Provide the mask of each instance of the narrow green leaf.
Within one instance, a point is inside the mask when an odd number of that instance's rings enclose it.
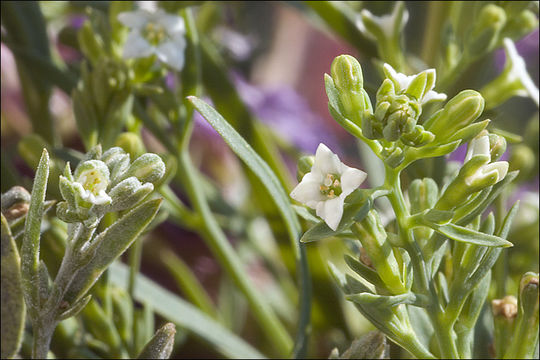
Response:
[[[264,358],[264,356],[243,340],[203,313],[195,307],[179,297],[158,285],[153,281],[138,273],[136,283],[134,296],[136,300],[143,302],[153,307],[156,313],[173,322],[179,326],[188,330],[211,344],[220,353],[229,358]],[[127,266],[121,263],[117,262],[112,264],[110,274],[110,281],[114,284],[123,288],[127,288],[128,282],[129,270]]]
[[[13,358],[20,348],[23,336],[25,321],[25,306],[22,289],[21,280],[21,268],[20,259],[15,242],[13,238],[8,224],[3,214],[1,216],[1,326],[2,330],[1,341],[1,358]]]
[[[510,247],[514,245],[506,240],[497,236],[485,234],[471,229],[450,223],[446,225],[439,225],[425,221],[425,225],[433,229],[437,232],[451,239],[462,242],[478,245],[492,247]]]
[[[385,308],[392,307],[402,304],[408,304],[422,307],[429,303],[428,299],[423,295],[408,292],[403,294],[391,296],[386,296],[368,293],[352,294],[346,296],[347,299],[352,301],[361,305],[366,305],[373,306],[381,310]]]
[[[91,256],[91,260],[78,271],[66,293],[65,300],[72,303],[80,299],[85,294],[112,262],[116,259],[133,243],[155,216],[161,203],[161,199],[148,200],[130,211],[119,220],[94,238],[90,247],[85,250],[87,256]]]
[[[38,283],[39,283],[38,273],[40,244],[40,232],[49,172],[49,156],[47,151],[43,149],[42,155],[36,171],[31,195],[31,199],[25,223],[24,237],[21,247],[21,254],[22,268],[21,266],[23,291],[30,312],[36,311],[40,304]]]
[[[359,261],[348,255],[345,255],[345,261],[349,267],[353,270],[364,279],[372,284],[378,288],[386,290],[387,289],[384,283],[381,279],[376,271],[370,268],[363,264]]]
[[[266,163],[221,115],[214,109],[203,101],[190,95],[189,99],[195,107],[218,133],[220,134],[230,147],[246,164],[256,175],[265,186],[277,205],[288,230],[296,257],[299,258],[299,245],[297,241],[300,231],[300,226],[289,200],[278,179]]]
[[[513,218],[514,218],[518,211],[520,202],[517,200],[508,212],[497,234],[499,236],[503,238],[506,238],[510,230]]]
[[[67,310],[60,314],[58,318],[60,320],[64,320],[71,317],[78,315],[79,312],[83,310],[86,305],[88,304],[92,297],[92,295],[88,295],[80,300],[76,303],[70,307],[71,308]]]
[[[176,329],[174,323],[167,323],[162,327],[160,328],[152,338],[146,345],[141,352],[138,357],[140,359],[168,359],[173,349],[174,343],[174,337],[176,333]]]
[[[301,357],[306,345],[310,314],[311,292],[311,282],[309,274],[308,264],[305,258],[305,251],[303,251],[299,242],[301,228],[297,218],[291,206],[290,200],[283,188],[279,179],[268,165],[223,117],[217,111],[200,99],[192,96],[187,97],[199,112],[222,137],[239,158],[243,161],[262,183],[274,201],[286,226],[297,263],[297,271],[300,283],[300,320],[298,326],[297,340],[295,346],[295,355],[299,348]],[[302,344],[298,343],[299,338]]]
[[[462,140],[458,140],[442,145],[428,146],[430,145],[418,148],[411,147],[407,148],[406,153],[406,159],[414,159],[438,157],[441,156],[446,155],[454,151],[460,144]]]

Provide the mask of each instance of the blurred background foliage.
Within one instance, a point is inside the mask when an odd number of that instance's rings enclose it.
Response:
[[[172,12],[188,6],[192,11],[201,44],[203,98],[208,99],[271,166],[288,193],[295,183],[296,159],[303,154],[313,154],[320,141],[328,145],[349,166],[370,169],[355,139],[330,118],[322,79],[336,55],[351,54],[361,61],[367,90],[372,98],[381,78],[376,67],[377,48],[354,25],[354,14],[365,8],[378,15],[390,13],[396,2],[303,2],[192,1],[186,2],[164,2],[160,5]],[[53,1],[49,2],[2,2],[1,84],[2,88],[1,134],[2,138],[1,183],[2,194],[16,184],[30,190],[33,174],[43,147],[48,148],[54,159],[47,199],[61,199],[54,182],[66,161],[76,161],[87,149],[75,119],[71,92],[82,75],[81,29],[91,20],[93,34],[107,35],[112,4],[107,1]],[[196,113],[190,151],[193,163],[204,175],[204,188],[210,207],[242,262],[250,278],[290,333],[295,333],[298,319],[298,294],[293,253],[274,205],[260,185],[201,116]],[[174,214],[173,201],[165,205],[152,227],[124,257],[124,261],[173,295],[187,300],[220,324],[234,332],[264,354],[275,357],[276,353],[257,325],[245,299],[198,231]],[[110,338],[103,338],[103,328],[92,327],[90,319],[114,313],[114,317],[99,324],[118,334],[116,345],[134,355],[154,332],[154,327],[170,320],[166,303],[150,305],[144,295],[131,298],[133,288],[121,288],[116,266],[93,290],[98,301],[84,310],[82,316],[62,322],[54,336],[51,350],[57,357],[78,356],[126,356],[121,351],[114,353]],[[508,257],[513,278],[508,291],[515,294],[519,277],[525,271],[538,271],[538,233],[538,108],[528,98],[514,97],[483,115],[492,119],[495,128],[514,134],[506,157],[519,159],[522,173],[511,200],[522,199],[521,214],[516,217],[509,240],[515,244]],[[344,351],[354,339],[374,329],[343,297],[328,274],[326,262],[343,263],[342,254],[348,250],[341,239],[329,239],[306,248],[313,289],[308,357],[327,357],[335,346]],[[148,151],[162,154],[170,169],[169,186],[174,196],[189,204],[170,145],[162,135],[181,125],[184,114],[172,113],[164,94],[142,87],[129,90],[151,119],[145,119],[135,105],[133,114],[121,114],[124,125],[107,141],[134,153]],[[410,72],[437,65],[432,48],[423,45],[430,40],[435,47],[443,44],[429,38],[438,32],[453,2],[407,1],[409,19],[403,34],[403,47]],[[467,68],[448,91],[449,98],[464,88],[479,89],[503,70],[504,52],[500,45]],[[179,325],[172,358],[224,357],[223,349],[207,345],[207,340]],[[58,269],[66,226],[49,214],[43,234],[42,257],[53,273]],[[516,40],[518,52],[525,58],[529,73],[538,87],[538,27]],[[154,74],[146,83],[171,89],[168,95],[188,90],[174,74]],[[436,176],[437,166],[418,168],[416,177]],[[126,321],[144,323],[146,327],[132,334]],[[397,347],[391,346],[391,357],[408,356]],[[467,2],[462,5],[474,11],[484,2]],[[28,356],[30,343],[24,341],[21,355]],[[368,171],[370,182],[382,176]]]

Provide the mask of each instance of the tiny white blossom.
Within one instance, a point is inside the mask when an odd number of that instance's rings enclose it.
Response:
[[[487,163],[479,167],[476,172],[465,179],[466,184],[469,185],[479,182],[488,177],[496,175],[497,177],[496,183],[504,179],[508,171],[509,164],[505,161],[498,161],[491,163]],[[469,146],[465,161],[466,162],[476,156],[486,156],[491,159],[490,150],[490,143],[488,135],[483,135],[472,140]]]
[[[506,56],[506,60],[505,67],[503,71],[503,74],[508,77],[508,83],[520,83],[522,88],[517,91],[516,95],[525,97],[529,96],[536,104],[538,107],[539,103],[539,91],[534,82],[527,71],[525,61],[518,53],[513,41],[508,38],[503,39],[504,44],[504,48]]]
[[[394,7],[392,13],[381,16],[374,16],[369,10],[365,9],[362,10],[357,18],[356,25],[365,36],[374,41],[380,41],[383,39],[377,39],[376,34],[369,30],[370,25],[366,26],[366,22],[369,22],[371,25],[376,27],[386,40],[390,40],[400,32],[402,31],[408,20],[409,14],[407,10],[401,2],[398,2]]]
[[[402,73],[398,73],[389,63],[385,63],[384,68],[386,75],[393,81],[396,86],[396,93],[406,90],[417,75],[412,75],[408,76]],[[436,100],[437,101],[443,101],[447,99],[447,95],[443,93],[438,93],[432,90],[433,86],[429,90],[423,97],[421,103],[424,104],[430,101]],[[426,71],[432,74],[434,80],[433,83],[435,85],[436,73],[435,69],[428,69]]]
[[[102,161],[96,160],[90,160],[85,162],[84,170],[77,174],[78,175],[73,183],[74,188],[78,191],[81,198],[86,201],[96,205],[102,205],[109,204],[112,200],[110,196],[105,192],[109,184],[109,171],[106,165]]]
[[[135,11],[123,12],[118,15],[118,20],[123,24],[131,29],[128,35],[123,51],[123,57],[127,59],[132,58],[146,57],[155,54],[159,60],[167,64],[176,70],[181,70],[184,64],[184,53],[186,42],[184,37],[185,31],[185,25],[182,17],[169,14],[159,8],[153,9],[139,9]]]
[[[314,162],[310,172],[304,175],[301,181],[293,190],[290,195],[294,199],[316,210],[317,216],[321,217],[332,230],[336,230],[342,218],[344,202],[345,198],[361,185],[367,175],[365,172],[348,166],[342,163],[337,156],[328,147],[321,143],[317,149]]]

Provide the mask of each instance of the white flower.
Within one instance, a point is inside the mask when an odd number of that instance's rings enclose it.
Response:
[[[360,13],[357,19],[356,24],[362,33],[371,40],[377,41],[381,41],[384,39],[378,39],[378,35],[382,35],[387,40],[391,39],[397,35],[402,31],[408,20],[409,14],[407,10],[404,6],[403,2],[397,2],[391,14],[380,16],[375,16],[368,9],[363,9]]]
[[[75,180],[72,184],[83,200],[95,205],[102,205],[109,204],[112,200],[110,196],[105,192],[109,184],[109,169],[102,161],[96,160],[89,160],[82,164],[80,168],[77,169],[75,176],[76,176]]]
[[[491,163],[489,161],[482,165],[471,175],[465,178],[465,183],[470,186],[481,182],[485,179],[496,175],[496,180],[493,184],[503,180],[507,173],[509,165],[507,161],[498,161]],[[467,162],[476,156],[485,156],[489,159],[491,158],[490,151],[490,143],[488,134],[473,139],[469,145],[468,151],[465,160]]]
[[[539,103],[539,91],[527,71],[525,62],[522,57],[518,54],[513,41],[508,38],[504,38],[504,47],[506,55],[506,60],[505,67],[503,71],[503,76],[507,76],[508,83],[518,83],[519,89],[515,95],[524,97],[529,96],[535,102],[538,107]]]
[[[317,216],[321,217],[332,230],[336,230],[342,218],[344,202],[345,198],[361,185],[367,175],[365,172],[345,165],[339,159],[328,147],[321,143],[318,147],[316,153],[314,163],[309,173],[305,174],[301,181],[293,190],[290,195],[294,199],[316,210]]]
[[[181,70],[184,64],[184,50],[186,45],[186,41],[184,37],[185,31],[184,18],[169,14],[157,7],[155,10],[147,9],[139,9],[135,11],[119,13],[118,20],[123,24],[131,29],[126,41],[123,51],[123,57],[127,59],[132,58],[146,57],[155,54],[159,60],[167,64],[176,70]]]
[[[390,64],[386,63],[384,65],[384,70],[387,77],[391,79],[396,87],[396,93],[398,93],[406,91],[410,84],[415,79],[417,75],[408,76],[402,73],[396,72],[394,68]],[[433,78],[432,84],[429,89],[422,98],[421,104],[424,104],[428,102],[433,100],[442,101],[446,100],[447,95],[443,93],[438,93],[432,90],[434,86],[436,79],[436,73],[435,69],[429,69],[425,71]]]

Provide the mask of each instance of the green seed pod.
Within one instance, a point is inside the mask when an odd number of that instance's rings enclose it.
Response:
[[[455,96],[447,103],[443,109],[436,113],[424,123],[424,128],[435,135],[435,141],[442,142],[450,137],[459,130],[474,122],[482,113],[484,108],[485,103],[481,94],[473,90],[464,90]]]
[[[299,159],[297,166],[297,180],[300,182],[304,176],[306,174],[310,172],[314,163],[316,157],[312,156],[304,156]]]
[[[470,35],[467,39],[466,52],[472,60],[492,50],[496,45],[499,40],[499,35],[505,24],[507,19],[504,9],[494,4],[487,4],[481,9],[476,22]]]

